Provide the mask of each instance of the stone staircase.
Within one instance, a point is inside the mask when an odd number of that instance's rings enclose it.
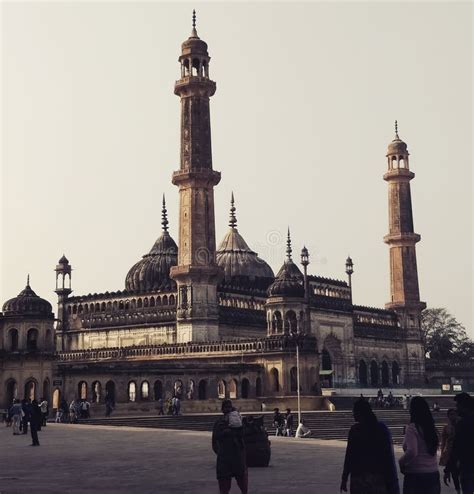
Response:
[[[171,416],[165,416],[92,418],[80,421],[81,424],[123,426],[165,429],[172,429],[198,431],[211,431],[218,414],[192,414],[194,415]],[[306,424],[312,432],[311,437],[319,439],[336,440],[346,440],[350,428],[354,422],[351,410],[330,412],[326,411],[304,412],[302,415]],[[396,409],[394,410],[375,410],[377,417],[389,427],[395,444],[401,444],[404,432],[404,426],[409,422],[409,415],[406,410]],[[274,435],[276,430],[272,423],[272,413],[266,412],[264,416],[264,422],[269,434]],[[439,433],[446,420],[446,412],[442,411],[434,414]],[[295,413],[295,425],[297,421],[297,414]],[[252,415],[263,415],[258,412]]]

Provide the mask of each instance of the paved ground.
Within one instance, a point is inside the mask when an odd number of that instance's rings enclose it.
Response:
[[[215,477],[215,457],[210,446],[210,434],[202,432],[178,431],[100,426],[49,424],[40,434],[41,447],[30,447],[30,436],[13,436],[10,428],[0,427],[0,494],[29,493],[39,494],[100,493],[178,494],[195,493],[204,494],[217,492]],[[339,483],[345,447],[345,443],[338,441],[300,440],[278,437],[272,438],[272,459],[270,468],[253,468],[249,470],[250,493],[260,494],[299,493],[330,494],[339,492]],[[241,492],[234,486],[231,493]],[[447,488],[443,493],[455,492]]]

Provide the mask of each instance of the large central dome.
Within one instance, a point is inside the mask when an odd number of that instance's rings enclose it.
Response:
[[[52,318],[53,316],[52,306],[48,301],[38,296],[31,288],[29,282],[29,277],[28,275],[27,286],[17,296],[5,302],[2,309],[5,316],[26,316],[47,317]]]
[[[177,261],[178,247],[168,232],[168,224],[166,207],[164,198],[163,197],[162,224],[163,231],[161,236],[157,239],[149,253],[147,254],[130,269],[126,277],[125,285],[127,291],[173,290],[176,288],[176,282],[170,278],[170,268],[177,265]]]
[[[266,289],[274,279],[274,274],[270,266],[253,251],[250,248],[237,230],[237,221],[235,215],[234,198],[232,193],[231,204],[231,215],[229,224],[230,229],[223,239],[217,250],[216,255],[217,264],[224,269],[224,283],[239,286]]]

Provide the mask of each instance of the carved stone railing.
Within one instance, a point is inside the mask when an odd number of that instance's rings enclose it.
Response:
[[[84,361],[109,359],[113,360],[129,358],[154,357],[193,356],[199,354],[230,354],[234,352],[239,354],[262,353],[277,353],[285,351],[294,351],[297,343],[287,336],[273,336],[267,338],[259,339],[194,343],[152,345],[134,346],[118,348],[105,348],[60,352],[55,355],[60,364],[75,361]],[[300,351],[304,353],[315,352],[317,347],[315,336],[302,336],[299,341]]]

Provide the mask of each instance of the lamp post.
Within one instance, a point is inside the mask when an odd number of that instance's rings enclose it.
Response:
[[[345,263],[346,271],[345,271],[348,276],[348,279],[351,297],[351,304],[352,302],[352,275],[354,271],[353,266],[353,262],[350,256],[348,256],[346,260],[346,265]]]

